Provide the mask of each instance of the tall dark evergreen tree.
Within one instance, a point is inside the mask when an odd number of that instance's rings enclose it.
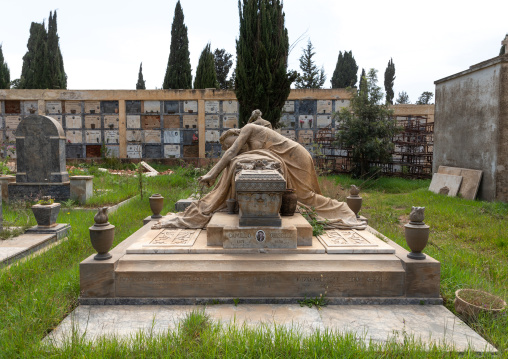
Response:
[[[210,43],[208,43],[203,50],[200,57],[196,71],[196,76],[194,80],[194,89],[218,88],[217,78],[214,60],[214,56],[210,49]]]
[[[142,89],[146,89],[145,82],[144,78],[143,80],[142,67],[142,63],[140,63],[140,66],[138,76],[138,80],[136,84],[136,88],[137,90]]]
[[[335,70],[331,79],[332,88],[340,88],[355,87],[357,81],[357,77],[358,67],[354,58],[351,51],[344,51],[344,56],[340,51],[338,58]]]
[[[240,125],[246,124],[253,109],[261,109],[265,119],[271,122],[272,126],[276,129],[280,120],[282,108],[290,92],[290,86],[297,76],[297,72],[287,72],[287,63],[289,46],[287,29],[285,27],[285,18],[282,1],[278,0],[238,0],[240,22],[239,37],[236,42],[237,58],[235,85],[235,93],[240,105]]]
[[[231,88],[231,79],[228,80],[228,75],[233,63],[231,59],[233,55],[227,53],[225,49],[215,49],[214,54],[215,67],[219,88],[225,90]]]
[[[48,24],[47,47],[47,62],[49,77],[50,75],[48,88],[55,89],[67,89],[67,77],[64,68],[63,59],[59,45],[59,37],[57,31],[57,14],[55,9],[54,13],[50,12]]]
[[[362,68],[362,72],[359,79],[359,92],[361,93],[367,90],[366,85],[367,85],[367,81],[364,82],[361,80],[366,79],[366,73],[364,68]]]
[[[395,77],[395,67],[392,59],[390,59],[390,60],[385,71],[384,78],[384,86],[386,94],[386,103],[391,104],[393,104],[394,93],[393,89]]]
[[[10,87],[10,71],[8,66],[6,62],[5,64],[2,47],[2,44],[0,44],[0,89],[9,89]]]
[[[302,89],[305,88],[321,88],[326,80],[326,76],[324,72],[324,68],[318,70],[312,58],[315,54],[313,46],[310,39],[308,41],[307,47],[303,49],[303,53],[299,60],[300,64],[300,68],[302,72],[298,77],[296,81],[296,88]]]
[[[19,88],[24,89],[45,89],[49,88],[49,70],[47,54],[47,34],[44,23],[39,23],[31,22],[30,35],[27,45],[28,51],[24,56]]]
[[[184,16],[180,1],[178,1],[175,7],[174,15],[171,32],[171,42],[168,63],[162,89],[192,89],[192,71],[190,61],[190,55],[188,47],[189,43],[188,41],[187,28],[184,23]]]

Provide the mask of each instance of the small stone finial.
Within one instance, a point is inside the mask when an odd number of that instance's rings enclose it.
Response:
[[[424,219],[424,213],[425,207],[414,207],[413,205],[411,212],[409,216],[410,222],[412,224],[425,224],[423,223]]]
[[[108,217],[107,210],[108,212],[108,207],[102,207],[100,208],[99,208],[97,213],[95,214],[94,219],[96,225],[99,224],[107,224],[108,222]]]
[[[358,196],[360,192],[360,189],[355,185],[351,185],[350,191],[350,195],[353,196]]]

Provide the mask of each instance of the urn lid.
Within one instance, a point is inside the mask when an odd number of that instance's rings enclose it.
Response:
[[[242,170],[237,174],[235,179],[236,191],[286,191],[286,182],[283,176],[276,170]]]

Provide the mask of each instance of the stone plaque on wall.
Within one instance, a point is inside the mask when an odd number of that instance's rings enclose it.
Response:
[[[62,102],[60,101],[46,101],[46,114],[61,114],[62,112]]]
[[[63,121],[62,123],[63,119],[62,121],[63,116],[61,115],[50,115],[48,116],[54,119],[62,126],[63,126]]]
[[[81,145],[67,145],[66,148],[66,157],[69,158],[83,158],[83,146]]]
[[[129,142],[142,142],[142,135],[141,130],[127,130],[126,133],[126,140]]]
[[[5,108],[5,113],[8,114],[20,114],[21,112],[21,104],[19,100],[7,100],[4,102]]]
[[[284,107],[283,108],[283,112],[290,113],[296,112],[295,111],[295,105],[294,101],[285,101]]]
[[[84,103],[85,113],[95,114],[96,113],[100,113],[100,101],[85,101]]]
[[[296,124],[295,116],[294,115],[286,114],[282,114],[280,122],[282,128],[290,128],[294,129]]]
[[[313,131],[311,130],[301,130],[299,131],[298,132],[298,142],[303,145],[304,144],[311,144],[313,141]]]
[[[86,145],[86,158],[100,158],[101,156],[101,145]]]
[[[317,127],[320,128],[326,127],[331,125],[332,121],[332,119],[331,115],[317,115]]]
[[[164,145],[164,157],[167,158],[180,158],[180,145]]]
[[[107,157],[112,158],[118,158],[120,157],[119,146],[113,145],[107,145],[106,147],[107,153]]]
[[[284,129],[280,131],[281,135],[290,139],[296,141],[296,139],[295,130],[286,130]]]
[[[220,157],[221,151],[221,145],[216,143],[206,143],[205,146],[205,157],[208,158],[215,158]]]
[[[37,114],[38,112],[38,101],[24,101],[23,104],[24,115],[33,114]]]
[[[205,141],[208,142],[219,142],[220,135],[221,135],[220,131],[216,130],[206,130],[205,133]]]
[[[197,113],[198,111],[198,102],[196,101],[184,101],[183,104],[183,111],[186,113]]]
[[[101,143],[101,131],[99,130],[88,130],[86,131],[85,132],[85,137],[86,143]]]
[[[205,113],[218,113],[219,111],[219,101],[205,101]]]
[[[350,101],[348,100],[342,99],[340,100],[335,100],[335,111],[338,112],[339,112],[341,108],[348,107],[349,107],[350,103]]]
[[[66,138],[68,143],[81,143],[83,142],[82,135],[82,131],[80,130],[67,130],[66,133]]]
[[[141,116],[139,115],[127,115],[127,128],[140,128],[141,126]]]
[[[299,103],[299,114],[302,115],[312,115],[314,112],[314,100],[300,100]]]
[[[181,142],[180,139],[180,131],[178,130],[164,130],[164,143],[169,143],[178,144]]]
[[[179,102],[177,101],[165,101],[164,104],[164,113],[169,114],[173,114],[178,113],[180,112],[179,107]]]
[[[236,115],[224,115],[223,118],[223,128],[237,128],[238,126],[238,119]]]
[[[9,115],[7,116],[5,116],[5,128],[13,131],[17,128],[21,120],[21,116]]]
[[[160,116],[156,115],[157,116],[148,116],[146,115],[141,117],[141,124],[143,129],[148,130],[153,129],[157,129],[161,127],[160,124]]]
[[[7,143],[8,142],[15,142],[15,137],[14,130],[6,130],[5,135]]]
[[[97,129],[101,128],[101,120],[100,116],[94,115],[85,115],[85,128],[90,129]]]
[[[183,139],[183,144],[186,145],[190,145],[199,141],[198,132],[199,131],[188,130],[185,130],[181,131]]]
[[[117,115],[105,115],[104,118],[104,128],[107,129],[118,129],[119,127],[119,116]]]
[[[145,152],[144,157],[147,158],[155,159],[158,158],[162,158],[162,146],[160,145],[145,145]]]
[[[180,128],[180,116],[178,115],[165,115],[163,119],[164,124],[164,128],[172,128],[176,129]]]
[[[101,101],[102,108],[102,112],[105,113],[117,113],[119,112],[119,108],[118,101]]]
[[[184,145],[183,148],[183,156],[186,158],[198,158],[199,156],[199,145],[195,144],[196,145]]]
[[[104,132],[105,139],[105,143],[108,144],[119,144],[119,131],[116,131],[108,130]]]
[[[69,128],[82,128],[82,120],[81,115],[66,115],[65,117],[66,127]]]
[[[219,115],[205,115],[205,127],[208,128],[219,128]]]
[[[196,129],[198,124],[198,116],[196,115],[183,115],[183,128],[190,129]]]
[[[226,100],[222,102],[223,106],[223,112],[226,113],[238,113],[238,101],[232,100]]]
[[[81,101],[65,101],[65,113],[70,114],[81,114],[82,112],[81,105]]]
[[[125,101],[126,107],[126,113],[129,114],[134,114],[141,113],[141,101]]]
[[[314,119],[312,115],[300,115],[299,118],[298,124],[298,128],[303,128],[301,129],[309,128],[313,128],[313,123]]]
[[[144,108],[144,113],[160,113],[160,101],[145,101],[143,102]]]
[[[318,114],[322,114],[326,113],[327,114],[331,114],[332,112],[332,100],[318,100],[317,103],[317,112]]]
[[[147,143],[161,143],[161,131],[159,130],[145,130],[144,133],[144,142]]]
[[[142,158],[142,146],[140,145],[127,145],[127,157],[130,158]]]

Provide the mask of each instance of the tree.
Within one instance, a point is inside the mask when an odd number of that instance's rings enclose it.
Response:
[[[23,57],[23,63],[19,86],[23,89],[45,89],[49,88],[49,80],[47,50],[47,34],[44,23],[39,23],[31,22],[30,35],[27,45],[28,51]]]
[[[197,69],[196,70],[196,75],[194,81],[194,89],[218,88],[217,76],[216,74],[214,56],[210,49],[210,43],[208,43],[203,50],[200,56]]]
[[[269,121],[275,129],[281,116],[282,108],[290,92],[291,83],[297,78],[297,72],[287,72],[287,63],[289,47],[288,33],[284,23],[285,19],[282,2],[277,0],[238,0],[240,22],[239,37],[236,42],[237,58],[237,64],[235,76],[235,93],[240,105],[240,123],[242,127],[248,120],[253,109],[260,109],[264,115],[265,119]]]
[[[179,0],[178,0],[175,9],[171,32],[171,42],[167,68],[163,84],[163,89],[192,89],[192,71],[190,61],[190,54],[188,48],[188,41],[187,28],[184,23],[184,14]]]
[[[146,89],[145,82],[144,77],[143,79],[142,67],[142,63],[140,63],[140,66],[138,74],[138,80],[136,84],[136,88],[137,90],[141,89],[144,90]]]
[[[360,87],[368,90],[355,92],[357,91],[352,90],[352,96],[349,108],[343,108],[338,116],[341,122],[341,126],[338,135],[339,144],[343,148],[351,148],[353,165],[353,175],[364,178],[372,174],[371,166],[371,162],[381,163],[385,163],[389,161],[394,148],[392,139],[398,130],[396,121],[392,116],[392,112],[386,103],[382,104],[380,100],[384,97],[381,89],[377,84],[377,70],[371,69],[367,77],[361,79]]]
[[[432,92],[426,91],[422,93],[416,102],[417,105],[424,105],[433,104],[429,101],[431,101],[433,97],[434,96]]]
[[[8,65],[4,61],[3,51],[2,48],[2,44],[0,44],[0,89],[9,89],[10,87],[10,71]]]
[[[216,48],[214,52],[214,57],[216,74],[218,83],[220,89],[226,90],[231,88],[231,80],[228,80],[228,75],[233,63],[231,59],[233,55],[227,53],[225,49],[220,49]]]
[[[396,101],[397,104],[410,104],[409,96],[408,96],[407,92],[403,91],[401,92],[399,92],[398,97]]]
[[[315,54],[313,46],[310,39],[308,41],[307,47],[303,49],[303,53],[299,60],[300,62],[300,69],[302,70],[302,74],[299,74],[296,83],[296,88],[302,89],[305,88],[322,88],[322,87],[326,79],[323,66],[319,71],[312,58]]]
[[[359,92],[365,92],[363,91],[367,90],[367,81],[363,82],[362,83],[362,79],[366,78],[366,73],[364,68],[362,68],[362,71],[359,80]]]
[[[390,104],[393,104],[394,93],[393,89],[395,77],[395,67],[392,59],[390,59],[390,60],[385,71],[384,78],[384,86],[386,94],[386,102]]]
[[[340,88],[355,87],[357,81],[357,77],[358,67],[354,58],[351,51],[344,51],[344,56],[340,51],[338,58],[336,66],[331,80],[332,88]]]
[[[48,24],[47,47],[47,62],[49,79],[48,80],[48,88],[53,89],[67,89],[67,76],[64,69],[63,59],[59,45],[59,37],[57,31],[57,14],[55,9],[54,13],[50,12]]]

